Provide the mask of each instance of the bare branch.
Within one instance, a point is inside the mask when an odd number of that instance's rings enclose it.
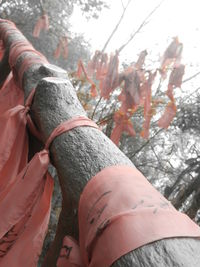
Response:
[[[40,5],[41,9],[41,10],[44,14],[44,11],[43,0],[39,0]]]
[[[133,155],[126,155],[131,159],[133,159],[136,155],[137,154],[147,145],[149,144],[152,139],[154,139],[154,137],[158,135],[162,130],[163,132],[163,129],[159,129],[156,133],[145,142],[139,149],[135,151]]]
[[[123,7],[123,11],[121,16],[118,22],[110,35],[105,44],[102,50],[102,54],[106,49],[113,36],[117,30],[121,23],[124,17],[126,11],[129,5],[132,0],[129,0],[126,5],[127,6]]]
[[[168,173],[169,174],[173,174],[173,172],[169,170],[158,167],[160,166],[154,165],[149,164],[149,162],[144,162],[144,163],[136,165],[134,166],[139,169],[142,167],[145,167],[146,169],[146,167],[161,171],[162,172],[165,174]]]
[[[146,17],[137,29],[137,30],[132,33],[130,37],[125,44],[122,45],[118,50],[119,53],[129,44],[140,31],[148,22],[148,20],[155,12],[161,5],[165,0],[163,0],[146,16]]]
[[[195,89],[191,94],[187,95],[183,98],[182,98],[181,102],[182,102],[189,99],[191,97],[195,95],[200,89],[200,87],[199,87]],[[195,97],[196,99],[196,96]]]
[[[98,106],[100,103],[102,99],[102,97],[100,97],[99,100],[96,105],[92,114],[91,118],[92,120],[94,116]]]
[[[160,159],[156,153],[154,147],[151,145],[150,145],[152,150],[154,154],[157,159],[158,163],[159,164],[161,168],[166,169],[162,166],[164,165],[162,164]]]
[[[121,3],[124,10],[125,8],[123,1],[124,0],[121,0]]]
[[[191,80],[199,75],[200,75],[200,71],[191,76],[182,81],[182,83],[183,83],[187,82]]]

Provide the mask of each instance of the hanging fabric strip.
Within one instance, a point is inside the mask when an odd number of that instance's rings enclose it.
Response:
[[[44,148],[41,152],[37,153],[18,175],[10,185],[0,196],[0,253],[0,267],[4,267],[6,266],[13,267],[17,266],[36,267],[38,256],[40,253],[47,228],[50,212],[50,203],[53,186],[53,181],[47,171],[49,160],[49,147],[52,141],[59,135],[80,126],[87,126],[95,128],[99,128],[97,125],[86,117],[76,117],[60,124],[52,133],[48,139]]]
[[[12,71],[8,76],[4,82],[2,87],[0,90],[0,115],[1,115],[7,110],[13,108],[18,105],[23,103],[24,94],[23,93],[16,84],[13,79],[13,76]],[[4,42],[5,43],[6,42],[9,35],[13,32],[17,32],[16,26],[11,21],[5,20],[0,19],[0,23],[7,24],[7,26],[11,26],[12,28],[7,27],[3,27],[1,28],[0,37]]]
[[[2,87],[0,90],[0,116],[6,111],[9,109],[13,108],[18,105],[22,105],[24,102],[24,94],[22,90],[18,87],[14,81],[12,73],[12,71],[8,76],[4,82]]]
[[[29,96],[26,102],[26,106],[19,105],[15,107],[4,112],[0,117],[0,130],[1,128],[0,135],[0,195],[14,182],[16,178],[18,173],[26,166],[28,157],[28,140],[27,131],[26,127],[29,108],[33,98],[35,89],[33,90]]]
[[[24,94],[22,90],[22,83],[24,72],[30,67],[35,64],[41,64],[48,63],[47,59],[39,52],[35,50],[31,44],[26,40],[17,41],[10,46],[9,50],[9,64],[12,71],[8,76],[0,90],[0,115],[7,110],[13,108],[18,105],[23,105]],[[18,58],[24,53],[26,53],[31,51],[31,55],[30,59],[26,54],[26,58],[22,62],[18,70],[15,69]],[[1,32],[1,36],[5,40],[9,35],[11,30],[16,30],[16,28],[6,29],[6,28]],[[4,23],[13,24],[8,21],[3,21]]]
[[[14,33],[16,33],[16,31],[19,31],[16,27],[14,23],[8,20],[0,19],[0,23],[10,25],[12,28],[1,27],[0,38],[2,40],[7,41],[7,39],[10,33],[11,35],[12,31]]]
[[[10,186],[15,180],[17,176],[26,165],[28,157],[28,139],[26,126],[28,125],[33,135],[40,139],[40,135],[34,125],[28,113],[30,108],[35,91],[35,89],[32,90],[24,106],[22,104],[24,101],[24,92],[17,86],[16,79],[13,78],[13,73],[10,74],[4,83],[0,91],[0,130],[1,128],[0,137],[0,196],[8,190]],[[13,72],[17,60],[20,55],[28,51],[35,52],[38,58],[39,53],[25,40],[23,41],[18,41],[10,46],[9,60],[10,66]],[[26,65],[30,66],[28,57],[22,61],[23,70],[26,70]],[[11,29],[5,27],[5,31],[2,33],[4,37],[10,34]],[[34,59],[30,62],[34,65]],[[23,71],[19,74],[23,76]],[[44,57],[41,59],[46,62]],[[5,23],[11,23],[6,21]],[[21,81],[17,81],[21,84]]]

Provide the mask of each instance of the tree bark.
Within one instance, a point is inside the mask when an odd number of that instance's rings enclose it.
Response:
[[[7,48],[4,53],[4,55],[0,63],[0,74],[1,72],[0,79],[0,86],[1,88],[10,71],[10,67],[8,63],[8,60],[9,52]]]
[[[78,239],[78,225],[77,212],[80,195],[88,180],[104,168],[112,165],[123,164],[133,166],[132,162],[99,130],[88,127],[79,127],[61,135],[55,139],[50,147],[50,155],[52,164],[56,167],[62,192],[63,202],[55,239],[49,251],[43,264],[43,267],[55,267],[57,259],[61,246],[63,237],[68,234]],[[23,86],[26,98],[32,88],[36,87],[36,91],[33,104],[31,110],[31,115],[34,122],[41,134],[44,144],[50,134],[60,123],[78,115],[86,115],[86,114],[77,97],[75,91],[67,77],[66,72],[61,69],[51,65],[44,65],[38,66],[33,65],[24,73]],[[131,252],[118,259],[112,266],[115,267],[129,266],[140,267],[148,266],[157,267],[200,267],[200,240],[189,238],[172,238],[170,239],[165,239],[146,245]],[[20,38],[25,40],[21,33],[17,32],[7,38],[6,47],[9,48],[10,44]],[[16,71],[28,54],[24,52],[17,63]],[[8,24],[0,23],[0,33],[2,27],[12,27]]]

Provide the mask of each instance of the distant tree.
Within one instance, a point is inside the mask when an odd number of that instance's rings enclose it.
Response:
[[[37,50],[41,51],[48,59],[51,62],[72,71],[74,68],[79,58],[88,59],[89,55],[89,44],[85,41],[83,37],[72,32],[70,26],[69,19],[73,12],[75,6],[78,5],[81,9],[83,13],[88,19],[92,17],[97,18],[102,8],[107,7],[104,1],[98,0],[90,0],[86,1],[72,0],[68,1],[64,0],[17,0],[13,1],[5,0],[0,2],[0,18],[12,20]],[[59,43],[63,38],[67,38],[68,42],[67,46],[68,52],[68,59],[61,57],[58,58],[54,57],[54,53]],[[48,30],[42,30],[40,36],[36,37],[33,36],[34,28],[40,19],[45,14],[48,20],[47,25]]]

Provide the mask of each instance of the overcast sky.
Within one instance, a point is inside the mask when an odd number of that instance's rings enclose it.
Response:
[[[191,64],[197,68],[199,67],[200,61],[200,0],[165,0],[159,9],[154,13],[149,22],[136,37],[121,54],[121,58],[124,60],[134,61],[137,54],[142,50],[147,48],[152,60],[156,60],[159,55],[159,53],[162,54],[167,45],[170,43],[173,36],[178,36],[180,40],[184,45],[183,61],[187,66],[189,72]],[[106,0],[110,7],[110,9],[103,10],[98,20],[92,19],[88,21],[83,17],[79,9],[77,7],[72,17],[71,22],[74,31],[83,33],[85,37],[91,44],[94,50],[102,48],[107,39],[120,17],[122,12],[122,5],[121,0]],[[161,2],[157,0],[132,0],[127,11],[124,19],[117,33],[108,47],[107,52],[115,51],[118,48],[124,43],[133,31],[137,29],[137,28],[148,14]],[[128,0],[123,0],[124,6]]]

